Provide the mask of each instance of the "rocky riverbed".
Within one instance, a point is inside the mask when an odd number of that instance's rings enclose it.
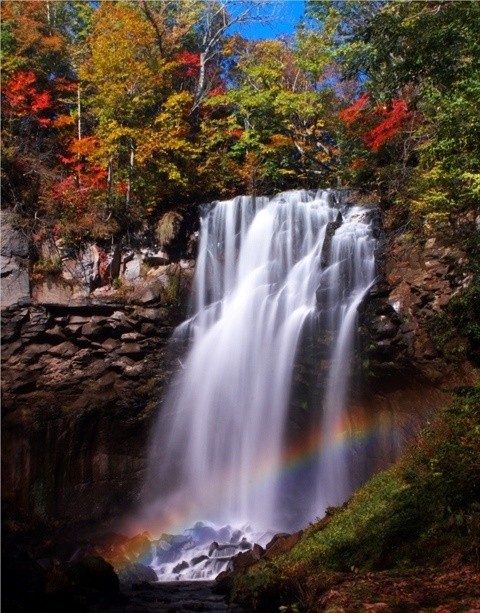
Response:
[[[134,613],[170,613],[207,612],[214,611],[224,613],[240,613],[244,610],[234,603],[228,603],[225,596],[214,592],[215,582],[194,581],[196,582],[149,583],[136,585],[133,589],[123,592],[123,602],[111,605],[107,610],[113,613],[119,612]],[[105,609],[93,607],[92,611]]]

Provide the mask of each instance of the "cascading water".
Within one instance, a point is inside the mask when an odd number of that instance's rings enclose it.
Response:
[[[224,526],[224,536],[235,551],[246,545],[238,526],[257,533],[297,529],[323,513],[327,505],[342,503],[351,492],[349,477],[349,448],[336,446],[337,438],[346,427],[345,403],[348,395],[349,364],[355,338],[357,308],[373,282],[375,241],[368,218],[369,210],[340,203],[338,193],[296,191],[281,194],[271,199],[243,197],[218,203],[203,217],[194,289],[193,316],[176,331],[176,338],[189,338],[189,348],[162,407],[153,438],[146,487],[146,516],[157,518],[162,526],[186,527],[201,519],[213,524],[197,524],[196,531],[209,536],[190,540],[191,559],[201,559],[202,543],[217,534],[211,526]],[[296,351],[307,321],[332,339],[323,406],[309,420],[308,432],[301,434],[310,443],[310,460],[300,484],[285,476],[294,451],[289,443],[290,394]],[[178,556],[171,560],[160,557],[155,565],[171,578]],[[223,566],[213,565],[208,572],[190,573],[194,577],[216,574]],[[219,558],[222,547],[214,549],[213,557]]]

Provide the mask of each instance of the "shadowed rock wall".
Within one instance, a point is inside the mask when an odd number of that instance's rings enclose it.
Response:
[[[138,245],[136,249],[113,247],[108,252],[95,245],[86,245],[73,254],[58,244],[40,245],[41,258],[35,263],[28,262],[28,245],[8,219],[8,226],[3,225],[2,263],[8,284],[2,312],[2,496],[13,516],[72,522],[117,517],[134,506],[140,494],[148,447],[148,434],[158,410],[163,388],[178,364],[174,348],[168,344],[172,330],[184,318],[194,267],[194,260],[172,260],[153,243]],[[24,280],[15,287],[10,282],[16,274]],[[31,288],[27,277],[31,271]]]
[[[156,412],[163,387],[175,367],[174,351],[165,349],[177,315],[172,308],[116,305],[87,305],[80,307],[38,306],[3,311],[2,334],[5,342],[2,354],[3,470],[3,495],[18,511],[43,517],[75,520],[92,519],[118,514],[133,504],[138,497],[146,460],[148,433]]]
[[[95,245],[86,245],[76,254],[66,253],[61,245],[49,246],[43,246],[43,262],[59,262],[58,271],[45,267],[42,275],[33,266],[32,287],[27,296],[28,246],[8,222],[8,233],[2,243],[2,269],[9,284],[2,308],[2,495],[15,515],[67,522],[115,517],[133,508],[138,500],[146,464],[149,432],[165,385],[178,365],[176,348],[166,350],[171,331],[183,318],[194,269],[192,233],[184,229],[185,241],[180,245],[174,237],[175,256],[169,257],[168,244],[138,244],[135,249],[113,247],[107,252]],[[361,376],[352,384],[352,416],[374,426],[389,422],[395,431],[408,430],[412,414],[416,419],[446,402],[444,389],[473,380],[475,372],[462,353],[452,346],[448,352],[434,345],[428,333],[428,323],[470,280],[462,265],[465,255],[460,247],[431,238],[421,245],[402,235],[383,237],[379,216],[379,278],[360,310],[362,344],[356,357]],[[318,409],[322,397],[321,374],[328,351],[328,340],[314,337],[313,347],[301,347],[294,382],[296,408],[290,425],[293,440]],[[396,441],[389,436],[379,445],[378,467],[394,458]],[[10,284],[17,270],[22,280]],[[451,342],[462,345],[461,337]],[[359,481],[365,473],[359,467]]]

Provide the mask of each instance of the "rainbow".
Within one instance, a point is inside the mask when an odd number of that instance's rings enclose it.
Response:
[[[394,423],[391,413],[383,411],[372,416],[360,405],[355,405],[336,422],[333,436],[327,441],[323,440],[321,428],[309,433],[306,437],[291,444],[285,449],[282,455],[280,468],[271,458],[265,456],[258,461],[256,472],[252,476],[251,488],[261,489],[263,485],[272,479],[285,476],[299,474],[307,466],[316,461],[320,453],[339,454],[355,446],[364,446],[374,442],[390,441],[402,424]],[[173,510],[162,509],[161,519],[147,520],[138,517],[128,519],[121,528],[128,534],[148,533],[149,537],[155,539],[166,534],[180,534],[193,526],[195,522],[202,519],[200,510],[193,500],[184,500]],[[214,483],[209,484],[213,501],[229,481],[228,473],[218,476]]]

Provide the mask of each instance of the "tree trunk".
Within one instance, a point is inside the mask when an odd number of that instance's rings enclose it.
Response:
[[[131,186],[133,174],[134,164],[134,146],[133,141],[130,141],[130,158],[129,173],[127,186],[126,203],[126,208],[129,209],[131,202]]]
[[[78,140],[80,141],[82,138],[81,112],[81,96],[80,83],[78,83],[77,88],[77,122]]]

